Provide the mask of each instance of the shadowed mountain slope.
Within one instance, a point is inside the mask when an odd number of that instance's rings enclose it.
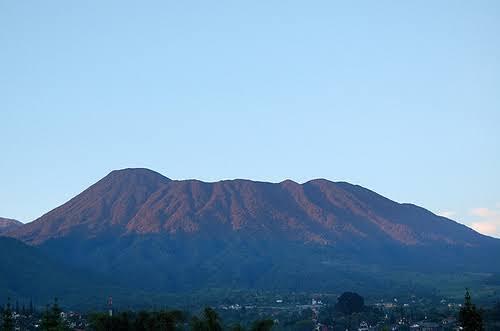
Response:
[[[105,289],[109,289],[111,282],[105,282],[90,273],[68,267],[58,261],[54,260],[38,249],[27,245],[12,238],[0,237],[0,291],[3,295],[12,297],[21,302],[32,300],[36,305],[43,306],[57,297],[65,299],[65,304],[78,302],[81,304],[99,295]]]

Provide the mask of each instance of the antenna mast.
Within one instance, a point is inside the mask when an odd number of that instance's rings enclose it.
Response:
[[[112,317],[113,315],[113,300],[111,295],[108,299],[108,307],[109,317]]]

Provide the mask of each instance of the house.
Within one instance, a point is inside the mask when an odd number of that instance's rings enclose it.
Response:
[[[441,331],[442,329],[441,325],[438,323],[426,321],[420,321],[422,322],[418,322],[410,326],[410,330],[413,331]]]
[[[359,326],[358,331],[369,331],[369,328],[368,323],[367,323],[364,321],[362,321]]]
[[[447,330],[454,329],[458,327],[458,322],[456,318],[454,317],[449,317],[445,319],[441,321],[441,323],[444,329]]]

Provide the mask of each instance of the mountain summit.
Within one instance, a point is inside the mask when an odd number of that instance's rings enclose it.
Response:
[[[37,244],[47,240],[70,235],[80,235],[85,238],[126,227],[150,197],[162,187],[169,183],[169,179],[149,169],[137,168],[131,169],[115,170],[80,194],[61,206],[53,210],[36,220],[13,232],[13,236],[32,244]]]

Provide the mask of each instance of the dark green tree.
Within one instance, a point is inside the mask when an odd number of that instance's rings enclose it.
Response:
[[[173,331],[177,329],[178,324],[185,321],[186,319],[185,315],[182,311],[176,310],[172,310],[174,311],[162,311],[158,313],[158,318],[160,323],[159,323],[162,330],[171,331]]]
[[[240,325],[242,324],[238,323],[237,324],[231,327],[231,331],[244,331],[244,328]]]
[[[220,319],[216,311],[210,307],[206,307],[203,314],[204,316],[205,324],[208,331],[221,331],[222,329]]]
[[[361,312],[364,307],[364,298],[358,294],[353,292],[344,292],[338,299],[337,303],[335,306],[335,310],[347,315],[352,315],[350,314]]]
[[[468,289],[466,289],[465,297],[464,300],[464,304],[459,313],[459,319],[460,325],[464,331],[480,331],[484,330],[482,319],[482,313],[476,307],[472,302],[470,293]]]
[[[137,325],[131,326],[128,314],[127,313],[123,313],[119,315],[109,316],[109,313],[98,313],[90,315],[89,319],[91,326],[91,330],[100,331],[121,330],[125,331],[130,330],[141,330]]]
[[[171,331],[181,329],[181,325],[186,319],[186,314],[181,311],[174,310],[172,311],[141,311],[137,313],[133,312],[124,312],[110,316],[106,313],[95,313],[90,315],[89,318],[91,330],[100,331],[126,331],[130,330],[137,331],[154,331],[152,330]],[[206,330],[202,322],[202,327],[197,330]]]
[[[55,298],[53,304],[49,309],[49,305],[46,306],[46,310],[42,317],[41,325],[41,329],[45,331],[60,331],[67,330],[66,326],[64,322],[61,317],[61,313],[62,311],[59,306],[57,298]]]
[[[55,326],[55,324],[49,305],[47,303],[45,311],[42,316],[41,325],[40,325],[42,330],[46,331],[50,330],[54,330]]]
[[[147,330],[147,326],[148,322],[150,319],[149,313],[145,311],[141,311],[135,316],[135,320],[133,324],[134,330],[141,331]]]
[[[266,320],[258,320],[253,323],[251,329],[253,331],[270,331],[272,328],[274,324],[274,321],[269,319],[264,319]]]
[[[495,321],[500,321],[500,302],[497,302],[488,312],[489,319]]]
[[[1,330],[4,331],[10,331],[14,330],[14,322],[12,316],[12,311],[10,302],[10,298],[9,297],[6,306],[3,311],[2,318],[2,325]]]
[[[312,321],[310,320],[299,320],[301,321],[297,321],[291,328],[291,330],[296,331],[307,331],[312,330],[314,329],[314,325]]]
[[[196,316],[191,319],[191,331],[222,331],[222,325],[219,317],[216,311],[210,307],[206,307],[202,314],[202,318],[196,317]]]
[[[199,318],[195,316],[191,319],[190,326],[191,324],[191,331],[202,331],[206,330],[204,322]]]

